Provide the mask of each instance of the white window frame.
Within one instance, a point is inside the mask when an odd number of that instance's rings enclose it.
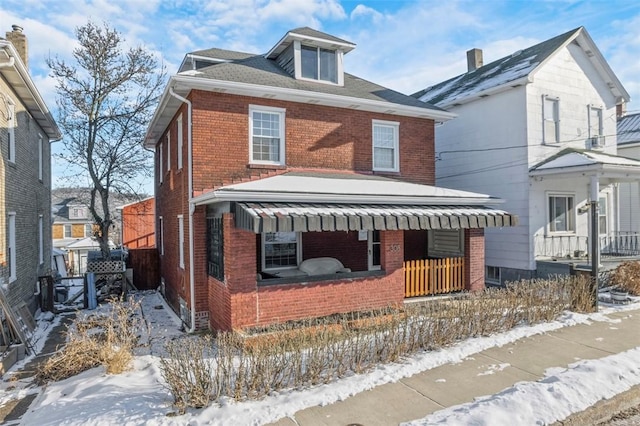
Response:
[[[159,225],[160,245],[160,255],[164,257],[164,225],[163,216],[159,216]]]
[[[550,192],[546,194],[546,214],[547,216],[546,221],[547,223],[546,228],[547,234],[559,235],[557,234],[574,235],[576,232],[576,224],[577,220],[576,216],[577,212],[576,205],[576,197],[575,193],[565,192]],[[568,230],[556,230],[552,228],[551,205],[551,198],[572,198],[572,206],[570,212],[566,212],[568,221],[567,226]]]
[[[542,139],[544,144],[556,144],[560,142],[560,101],[558,97],[554,97],[546,95],[542,95]],[[547,140],[547,131],[546,133],[547,122],[553,122],[555,129],[555,141]],[[554,113],[553,120],[548,120],[546,116],[547,111],[545,105],[547,101],[552,102],[555,107]]]
[[[598,106],[592,105],[588,105],[588,128],[589,130],[588,134],[590,138],[593,137],[603,136],[603,108]],[[597,134],[594,134],[594,125],[592,122],[592,114],[595,110],[598,122],[597,125]]]
[[[85,223],[84,226],[84,234],[85,238],[87,237],[91,237],[93,234],[93,225],[90,223]]]
[[[43,138],[41,134],[38,134],[38,178],[42,183],[44,174],[43,171],[43,159],[44,155],[43,148],[44,150]]]
[[[177,119],[177,169],[179,170],[183,168],[183,123],[182,114],[180,114]]]
[[[286,150],[285,129],[285,116],[286,110],[282,108],[270,107],[255,105],[249,105],[249,163],[252,164],[279,165],[286,165],[285,154]],[[274,114],[278,115],[279,121],[279,161],[259,160],[254,160],[253,140],[254,136],[253,115],[255,112],[270,114]]]
[[[170,132],[167,132],[166,140],[167,146],[167,167],[166,165],[167,172],[171,170],[171,145]]]
[[[372,170],[376,171],[395,172],[399,172],[399,122],[379,120],[372,120]],[[390,128],[392,129],[394,139],[392,148],[386,147],[380,147],[376,146],[376,138],[375,136],[377,127]],[[385,167],[376,167],[376,155],[375,153],[377,148],[380,149],[393,149],[393,157],[394,167],[389,168]]]
[[[178,225],[178,233],[179,255],[179,267],[183,269],[185,268],[185,262],[184,239],[184,215],[177,215]]]
[[[335,49],[337,50],[322,48],[326,50],[332,50],[335,52],[336,66],[336,83],[328,80],[313,79],[302,76],[302,43],[298,40],[294,40],[294,71],[295,79],[308,81],[325,84],[343,86],[344,84],[344,67],[343,62],[344,52],[340,49]],[[315,47],[311,46],[307,45],[307,47]]]
[[[40,266],[44,263],[44,234],[43,215],[39,215],[38,218],[38,239],[39,257],[38,255],[39,261]]]
[[[262,271],[268,272],[269,271],[280,271],[285,270],[296,269],[301,262],[302,256],[302,250],[301,233],[296,231],[296,266],[288,266],[273,268],[266,268],[266,252],[265,248],[266,242],[266,233],[261,233],[261,263]]]
[[[9,256],[9,282],[13,282],[17,280],[17,259],[16,230],[16,212],[9,212],[8,215],[7,228],[8,246],[7,248]]]
[[[609,198],[608,193],[603,193],[601,192],[598,199],[598,231],[599,235],[607,235],[609,228],[609,219],[608,214],[609,210]],[[605,226],[602,226],[603,222]]]
[[[163,164],[164,160],[163,155],[163,146],[162,142],[160,142],[158,147],[159,153],[158,169],[159,179],[159,183],[162,184],[163,182],[163,173],[164,175],[163,168]]]
[[[72,238],[72,225],[70,224],[63,224],[63,238]],[[67,236],[67,228],[69,231],[69,236]]]
[[[8,156],[7,158],[9,162],[14,163],[16,162],[16,152],[15,129],[16,125],[15,108],[15,103],[10,99],[8,99],[8,118],[7,122],[8,138],[7,144],[8,150]]]
[[[374,252],[374,247],[377,246],[380,251],[380,263],[381,261],[381,252],[382,248],[381,243],[381,236],[380,231],[367,231],[368,257],[368,270],[381,270],[381,264],[373,264],[374,258],[373,254]],[[376,241],[374,238],[374,232],[378,232],[378,238]]]

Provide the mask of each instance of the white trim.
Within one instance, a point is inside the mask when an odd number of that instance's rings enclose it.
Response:
[[[249,113],[248,117],[249,121],[249,164],[256,164],[281,165],[286,165],[286,160],[285,156],[286,152],[286,141],[285,135],[286,131],[285,126],[285,119],[286,109],[282,108],[262,106],[250,104],[249,107]],[[253,145],[253,114],[256,112],[261,112],[273,114],[277,114],[279,118],[279,161],[255,160],[254,158]]]
[[[17,280],[17,260],[16,229],[16,212],[9,212],[8,215],[7,227],[8,247],[8,251],[10,252],[9,271],[9,283],[13,282]]]
[[[177,215],[178,225],[178,234],[179,256],[179,267],[183,269],[185,268],[184,243],[184,217],[181,213],[181,215]]]
[[[266,272],[271,271],[278,271],[291,269],[295,269],[301,263],[302,255],[302,249],[301,232],[294,232],[296,235],[296,266],[290,266],[274,268],[266,268],[265,263],[266,263],[265,252],[266,252],[265,247],[265,233],[261,233],[261,270]],[[274,232],[277,233],[282,233],[280,232]]]
[[[547,95],[542,95],[542,143],[548,145],[550,144],[553,145],[560,143],[560,101],[558,97],[551,96]],[[546,134],[547,134],[546,129],[547,121],[551,121],[546,119],[546,110],[545,105],[547,101],[551,101],[555,107],[553,122],[555,126],[555,141],[547,141]]]
[[[577,230],[577,209],[576,196],[575,192],[551,191],[545,191],[545,201],[546,209],[545,216],[546,218],[545,235],[575,235]],[[550,205],[550,197],[571,197],[573,200],[572,211],[566,213],[569,214],[570,212],[573,229],[565,231],[552,231],[551,228]],[[569,216],[566,218],[569,219]]]
[[[372,170],[377,171],[399,172],[400,168],[399,165],[399,127],[400,123],[398,122],[379,120],[374,119],[372,122],[372,138],[371,142],[372,146]],[[375,152],[376,148],[375,143],[375,131],[376,127],[391,128],[393,132],[394,141],[393,152],[393,167],[389,168],[379,167],[375,167]]]
[[[182,114],[180,114],[177,119],[177,169],[179,170],[183,168],[183,131]]]

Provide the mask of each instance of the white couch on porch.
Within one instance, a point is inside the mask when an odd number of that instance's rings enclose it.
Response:
[[[336,273],[344,273],[351,272],[351,268],[345,268],[343,264],[337,259],[330,257],[319,257],[305,260],[295,269],[289,269],[273,273],[273,275],[283,278],[286,277],[307,276],[328,275]]]

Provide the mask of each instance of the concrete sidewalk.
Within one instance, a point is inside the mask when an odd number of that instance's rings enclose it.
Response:
[[[553,367],[565,368],[570,364],[580,360],[588,360],[601,358],[640,346],[640,309],[606,314],[608,318],[619,322],[600,321],[585,325],[570,326],[544,334],[521,339],[513,343],[479,352],[459,363],[442,365],[396,382],[383,385],[330,405],[313,407],[297,412],[293,418],[285,418],[273,424],[274,426],[361,425],[366,426],[391,425],[422,418],[441,409],[473,401],[477,397],[495,394],[521,381],[536,381],[542,378],[547,369]]]

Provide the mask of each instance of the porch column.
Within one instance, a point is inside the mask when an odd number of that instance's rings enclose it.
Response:
[[[484,277],[485,261],[484,228],[477,228],[473,229],[464,229],[464,253],[465,269],[464,273],[465,277],[465,289],[469,291],[482,291],[485,287],[485,275]]]

